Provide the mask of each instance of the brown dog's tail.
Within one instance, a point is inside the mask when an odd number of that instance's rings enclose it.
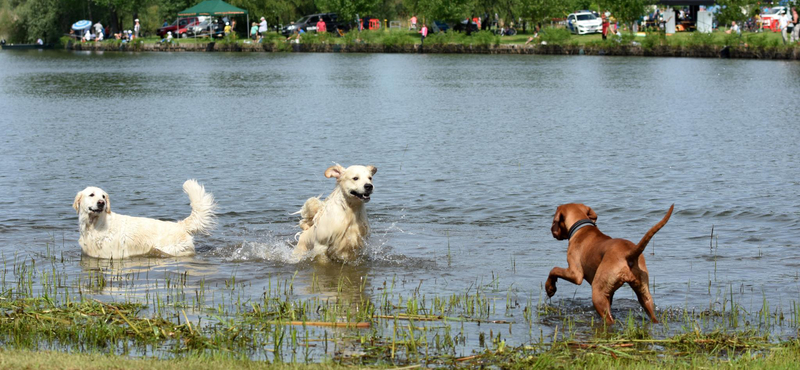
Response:
[[[649,242],[654,235],[667,223],[670,218],[674,208],[674,204],[673,203],[664,218],[651,228],[643,237],[629,256],[637,258],[642,253]]]

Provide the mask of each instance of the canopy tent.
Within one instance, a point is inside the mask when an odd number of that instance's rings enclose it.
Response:
[[[246,15],[246,22],[245,27],[248,31],[248,39],[250,35],[249,15],[247,10],[236,7],[221,0],[205,0],[198,4],[182,11],[178,12],[178,17],[211,16],[223,16]]]

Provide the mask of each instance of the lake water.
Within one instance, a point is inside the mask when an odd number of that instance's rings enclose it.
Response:
[[[553,240],[549,229],[557,205],[572,202],[586,203],[599,214],[598,225],[605,234],[637,241],[675,203],[675,214],[645,250],[657,310],[722,308],[722,300],[732,297],[752,313],[760,310],[765,297],[774,309],[789,310],[800,297],[800,132],[796,104],[800,91],[800,64],[795,62],[703,59],[468,55],[204,53],[86,53],[34,52],[0,52],[0,250],[6,263],[54,250],[65,258],[64,272],[72,277],[98,270],[109,274],[142,271],[159,276],[185,273],[190,284],[221,284],[232,276],[248,285],[243,294],[256,300],[273,281],[295,277],[295,296],[334,295],[341,277],[356,281],[368,276],[365,299],[374,299],[383,283],[396,281],[395,295],[447,296],[490,285],[489,295],[504,305],[508,297],[522,305],[542,299],[544,281],[553,266],[566,267],[566,241]],[[197,256],[183,259],[137,259],[113,266],[81,256],[77,217],[71,206],[75,193],[91,184],[107,190],[116,213],[170,220],[183,219],[191,212],[180,184],[195,177],[217,198],[220,224],[212,235],[196,237]],[[289,262],[300,207],[308,197],[329,194],[335,183],[322,174],[332,163],[376,165],[375,192],[367,207],[373,232],[364,257],[353,266]],[[562,282],[550,304],[576,309],[579,318],[592,319],[591,288]],[[612,311],[619,318],[641,314],[631,289],[619,289]],[[93,293],[97,299],[119,300],[122,293],[110,287]],[[157,289],[133,279],[125,296]],[[323,278],[322,292],[307,293],[312,280]],[[552,332],[552,326],[544,319],[534,331]],[[526,343],[527,336],[510,336],[512,344]],[[471,329],[466,354],[478,329]],[[504,320],[520,319],[499,313]]]

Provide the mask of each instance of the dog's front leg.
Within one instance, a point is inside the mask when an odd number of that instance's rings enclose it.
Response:
[[[568,268],[566,269],[558,267],[554,267],[551,271],[546,282],[545,287],[548,297],[552,297],[557,291],[556,284],[558,277],[580,286],[584,278],[579,257],[573,253],[568,253]]]

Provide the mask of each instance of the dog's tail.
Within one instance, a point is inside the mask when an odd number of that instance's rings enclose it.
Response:
[[[183,185],[183,189],[189,198],[192,210],[190,216],[179,222],[189,234],[201,233],[208,234],[210,229],[215,226],[215,212],[216,204],[212,194],[206,192],[203,186],[199,184],[195,179],[189,179]]]
[[[640,241],[629,257],[638,258],[644,250],[647,245],[653,236],[667,223],[670,218],[674,208],[674,204],[673,203],[664,218],[655,225],[649,230],[647,232]]]
[[[302,208],[298,213],[301,215],[301,219],[299,225],[303,230],[307,230],[312,227],[314,223],[314,219],[316,215],[321,209],[323,204],[322,200],[318,197],[312,197],[307,200],[304,204]]]

